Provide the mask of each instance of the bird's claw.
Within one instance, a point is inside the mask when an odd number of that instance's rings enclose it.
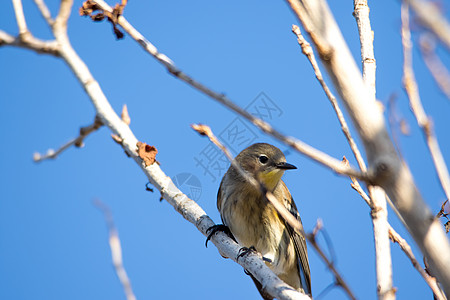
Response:
[[[228,226],[227,226],[223,224],[217,224],[210,227],[206,230],[206,234],[208,234],[205,244],[206,248],[208,244],[208,242],[211,238],[216,232],[221,231],[228,235],[231,238],[236,242],[236,240],[232,234]]]
[[[247,247],[243,247],[239,250],[238,255],[236,259],[237,260],[242,257],[246,255],[251,252],[257,252],[256,248],[253,246],[252,246],[248,248]]]

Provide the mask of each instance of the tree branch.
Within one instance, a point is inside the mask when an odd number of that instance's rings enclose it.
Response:
[[[25,35],[29,34],[23,10],[22,1],[20,0],[12,0],[17,23],[19,30],[19,37],[25,36]]]
[[[34,1],[40,12],[42,16],[50,26],[53,26],[54,22],[54,20],[51,16],[51,14],[48,8],[43,0],[34,0]]]

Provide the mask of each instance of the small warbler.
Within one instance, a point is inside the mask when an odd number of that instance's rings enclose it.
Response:
[[[239,244],[246,248],[255,249],[261,253],[265,262],[277,276],[291,286],[299,291],[311,295],[311,285],[310,272],[305,237],[295,232],[277,212],[273,205],[269,203],[259,189],[247,181],[234,167],[230,166],[221,182],[217,197],[217,206],[224,225],[227,226]],[[286,162],[284,154],[275,146],[265,143],[256,143],[243,150],[235,159],[238,165],[256,179],[263,183],[268,190],[301,222],[299,214],[290,192],[281,178],[285,171],[296,167]],[[263,288],[261,284],[250,274],[263,299],[274,299]]]

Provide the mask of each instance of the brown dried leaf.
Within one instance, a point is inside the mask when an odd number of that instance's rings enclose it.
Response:
[[[137,143],[138,151],[138,155],[144,162],[146,167],[154,163],[156,155],[158,152],[156,148],[145,143],[139,142]]]
[[[86,0],[82,5],[79,10],[79,14],[82,16],[91,16],[92,13],[97,10],[101,10],[100,9],[96,3],[90,0]]]
[[[450,229],[450,221],[449,221],[445,223],[445,227],[446,233],[449,233]]]
[[[121,116],[122,121],[128,125],[130,125],[131,120],[129,116],[128,109],[127,111],[127,107],[126,103],[123,107],[122,111]]]

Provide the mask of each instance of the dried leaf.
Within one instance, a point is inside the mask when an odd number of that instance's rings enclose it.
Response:
[[[138,156],[142,159],[143,159],[145,166],[148,166],[154,163],[156,155],[158,152],[156,148],[145,143],[139,142],[137,143],[138,151]]]
[[[446,233],[449,233],[450,229],[450,221],[446,222],[445,225]]]

